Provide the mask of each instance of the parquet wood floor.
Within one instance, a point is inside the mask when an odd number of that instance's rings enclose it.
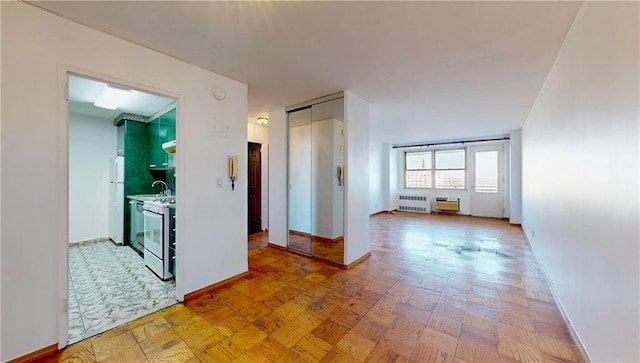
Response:
[[[266,247],[268,244],[268,232],[258,232],[256,233],[250,234],[248,237],[248,248],[249,250],[261,248]]]
[[[311,238],[308,236],[302,236],[297,233],[289,233],[289,245],[292,250],[305,254],[309,254],[316,258],[342,265],[344,253],[344,241],[342,237],[336,240],[330,240],[318,238]],[[254,249],[268,246],[268,232],[258,232],[253,234],[249,235],[248,242],[248,249]]]
[[[331,265],[272,248],[259,248],[265,241],[264,235],[254,237],[254,249],[249,250],[250,276],[185,304],[178,304],[76,344],[41,361],[107,362],[482,362],[576,362],[579,358],[566,326],[520,229],[500,220],[455,216],[400,214],[381,214],[371,218],[371,257],[349,270],[342,270]]]

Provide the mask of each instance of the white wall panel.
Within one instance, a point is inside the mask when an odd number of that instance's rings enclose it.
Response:
[[[24,3],[2,1],[2,131],[2,218],[1,223],[2,273],[1,277],[2,301],[1,321],[2,331],[11,333],[2,337],[2,360],[8,360],[55,343],[62,330],[59,317],[66,286],[66,252],[68,236],[67,155],[68,142],[64,95],[64,70],[69,70],[178,98],[177,136],[179,144],[177,178],[178,295],[187,293],[247,271],[247,214],[246,175],[241,174],[233,192],[227,178],[227,155],[238,155],[241,165],[246,165],[247,143],[247,86],[126,41],[66,20]],[[210,93],[213,87],[224,89],[227,95],[224,101],[215,100]],[[217,176],[226,180],[223,188],[214,187]]]
[[[384,164],[384,158],[389,156],[383,154],[384,151],[383,144],[371,142],[369,149],[369,213],[373,214],[382,210],[383,206],[384,194],[388,194],[388,190],[385,190],[384,179],[388,179],[388,174],[383,174]]]
[[[510,158],[511,162],[510,173],[510,223],[517,224],[522,224],[522,139],[521,130],[510,132]]]
[[[116,128],[113,124],[113,120],[70,113],[69,118],[69,242],[77,242],[100,238],[107,238],[109,234],[109,160],[116,155]]]
[[[640,2],[584,2],[522,130],[523,180],[523,225],[535,253],[557,290],[561,303],[594,362],[640,362],[639,342],[640,334],[639,222],[639,86]]]
[[[369,113],[369,103],[348,90],[345,94],[345,112],[346,176],[345,182],[346,190],[345,221],[345,264],[350,264],[370,252],[369,235]]]

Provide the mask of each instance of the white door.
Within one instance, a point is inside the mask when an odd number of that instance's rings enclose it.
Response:
[[[503,144],[494,145],[474,146],[469,148],[470,195],[470,214],[474,216],[500,218],[504,218],[504,185]]]

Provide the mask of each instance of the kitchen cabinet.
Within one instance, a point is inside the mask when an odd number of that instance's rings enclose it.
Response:
[[[173,167],[173,157],[168,154],[163,150],[162,145],[164,143],[175,139],[176,133],[175,129],[176,115],[176,109],[174,109],[152,120],[148,127],[149,137],[149,168],[165,169]]]

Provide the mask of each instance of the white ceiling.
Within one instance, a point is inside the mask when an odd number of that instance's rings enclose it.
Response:
[[[560,47],[582,3],[569,1],[497,2],[476,1],[472,2],[331,2],[327,1],[277,2],[188,2],[36,1],[36,5],[57,13],[64,17],[159,51],[245,83],[249,85],[249,120],[266,115],[269,109],[283,107],[342,90],[351,90],[371,104],[371,141],[399,143],[499,135],[521,127],[556,57]]]
[[[132,90],[131,95],[122,103],[118,109],[111,110],[94,106],[93,103],[103,89],[107,84],[105,83],[81,77],[71,75],[69,78],[69,94],[70,112],[96,117],[114,119],[123,112],[136,114],[144,116],[150,116],[156,113],[175,101],[174,99],[163,97],[148,93]]]

